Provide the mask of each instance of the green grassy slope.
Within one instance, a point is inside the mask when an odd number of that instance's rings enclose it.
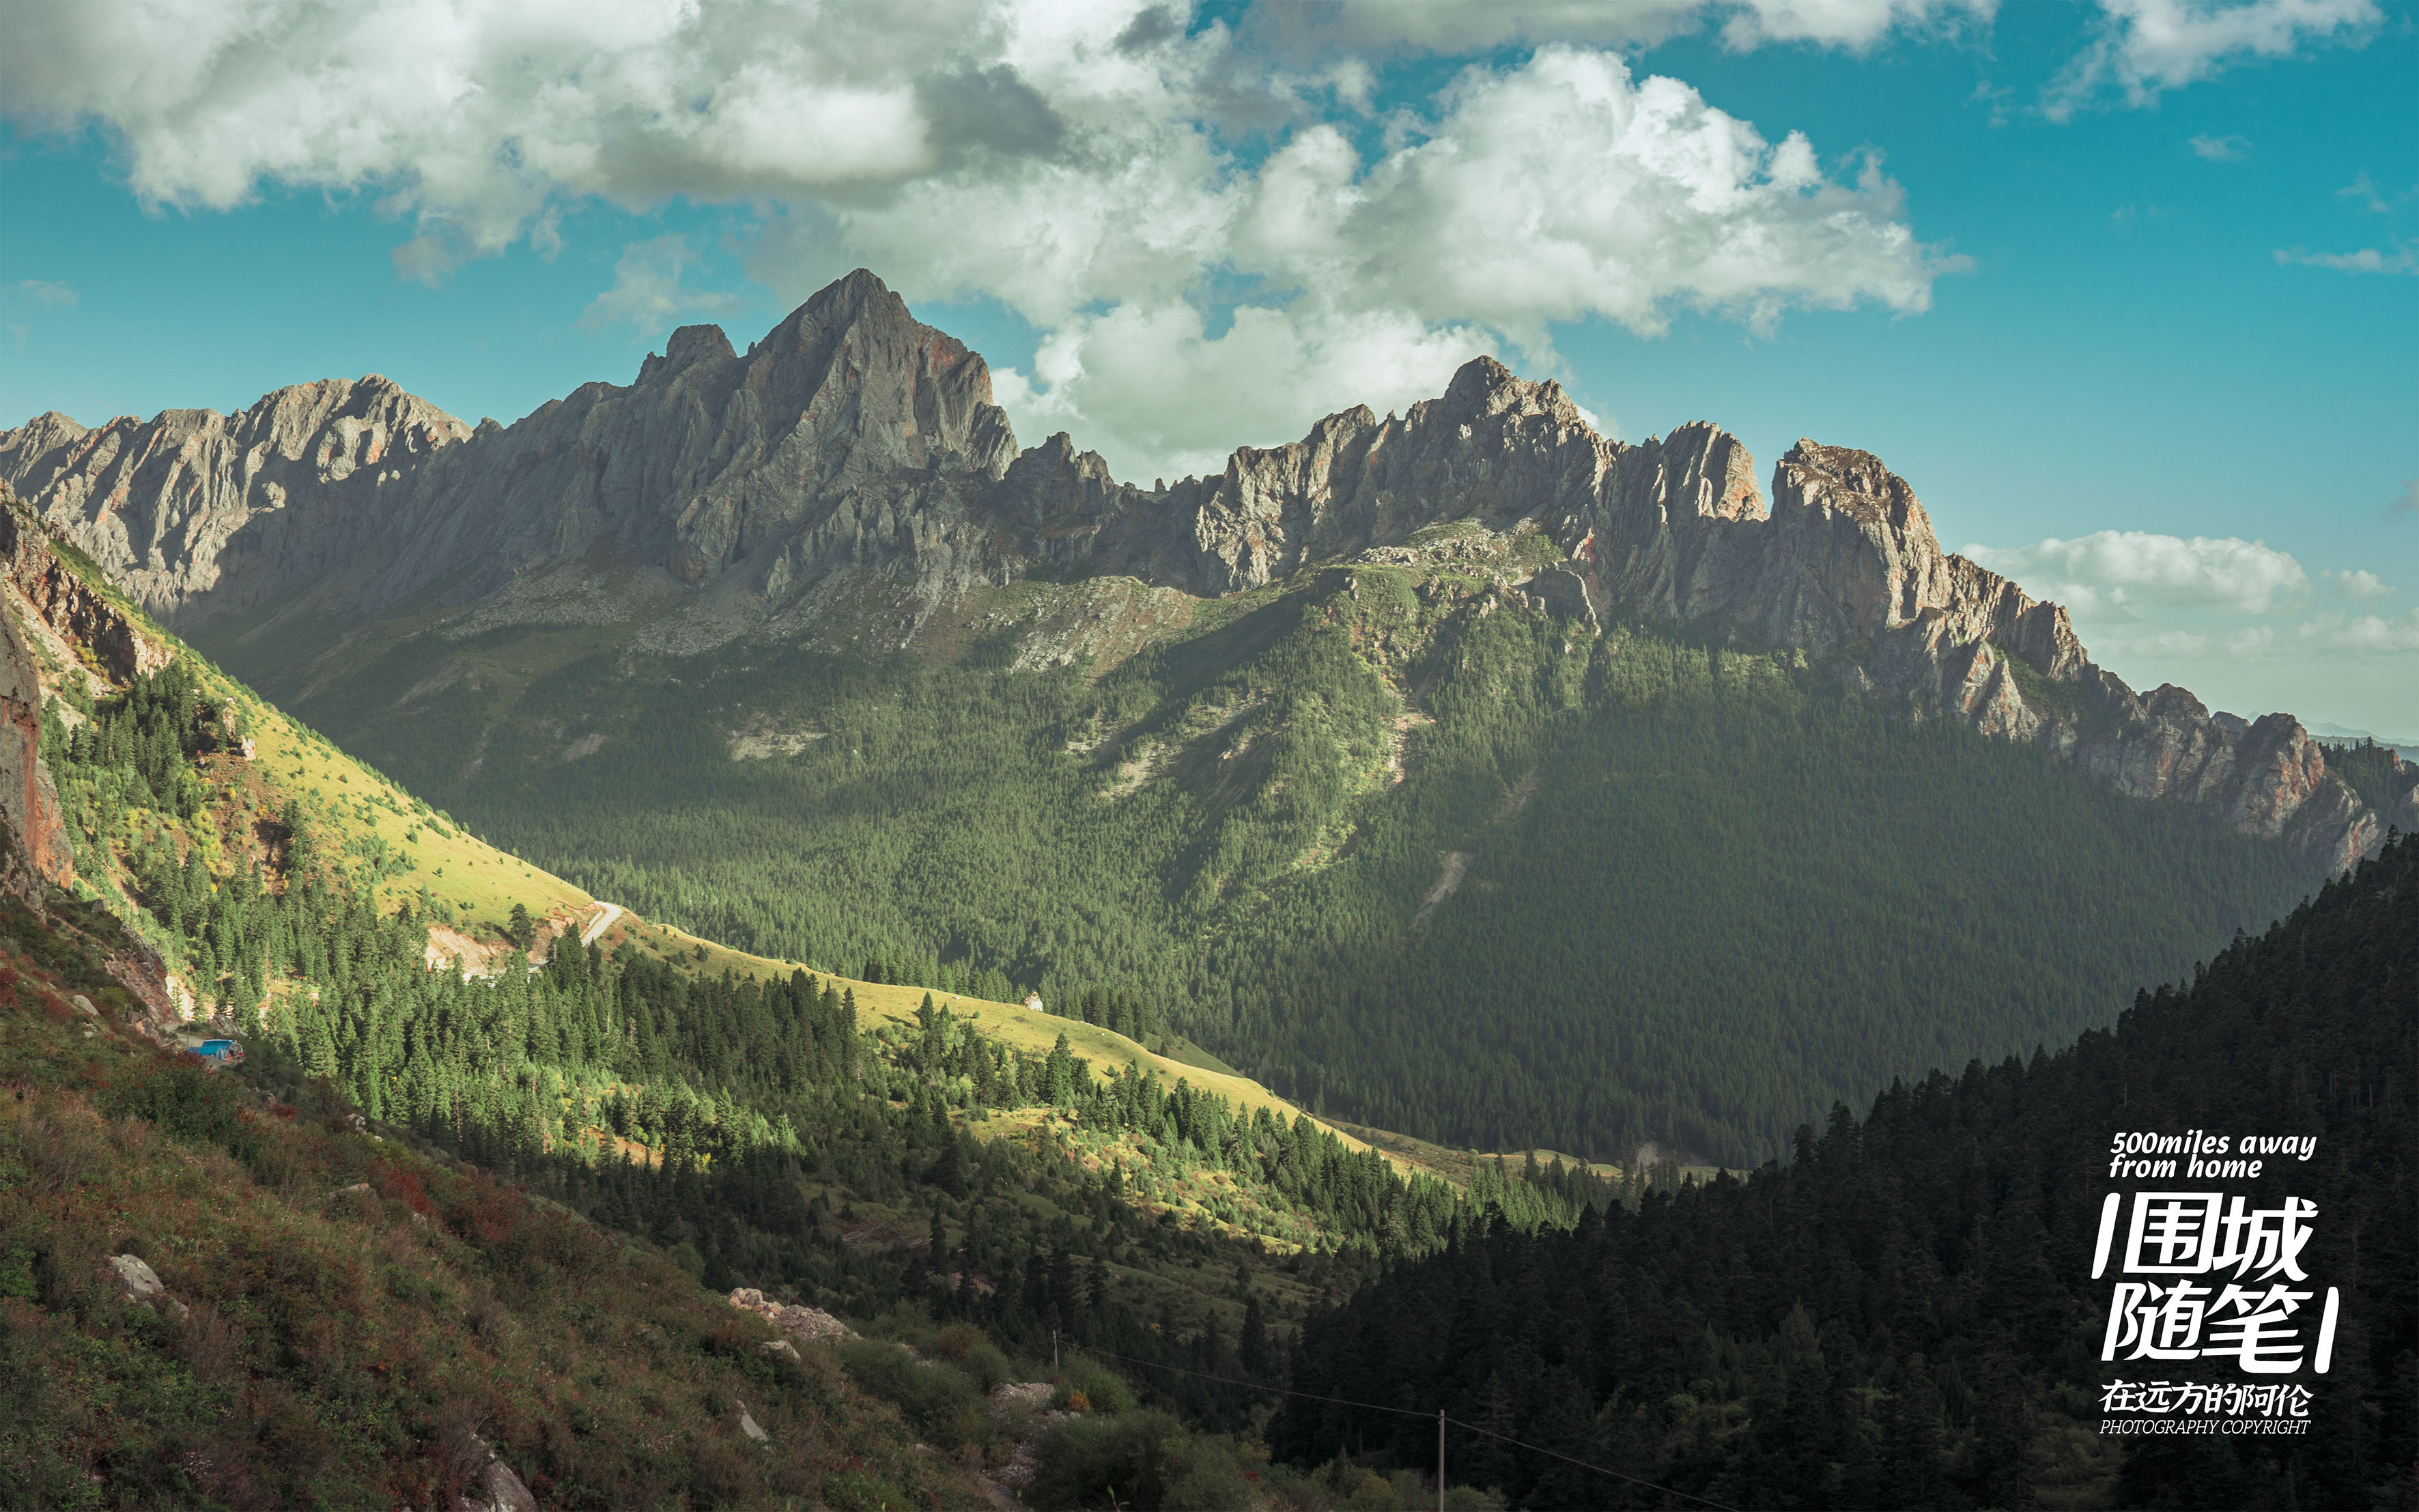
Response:
[[[114,599],[157,672],[85,677],[102,659],[52,633],[42,749],[61,790],[83,896],[49,895],[50,922],[0,902],[0,1075],[27,1090],[0,1132],[0,1300],[22,1428],[0,1438],[0,1489],[39,1504],[449,1501],[494,1442],[552,1504],[960,1504],[973,1483],[901,1455],[906,1436],[837,1373],[898,1410],[951,1467],[1006,1472],[1026,1429],[979,1406],[985,1385],[1032,1380],[1100,1413],[1048,1434],[1033,1495],[1091,1505],[1141,1473],[1231,1504],[1289,1483],[1282,1504],[1316,1510],[1342,1492],[1268,1468],[1265,1449],[1194,1430],[1247,1433],[1267,1412],[1264,1393],[1228,1381],[1274,1379],[1302,1319],[1396,1255],[1426,1250],[1502,1211],[1525,1227],[1636,1195],[1587,1175],[1471,1172],[1467,1195],[1322,1128],[1178,1037],[1151,1034],[1178,1061],[1109,1029],[944,990],[824,977],[625,915],[590,949],[558,934],[526,957],[498,937],[508,908],[574,930],[595,907],[579,890],[491,846],[276,711]],[[789,1372],[752,1350],[763,1331],[713,1295],[734,1283],[834,1307],[948,1364],[866,1343]],[[212,1076],[136,1039],[208,1030],[141,1016],[105,973],[140,955],[138,932],[205,1012],[233,1021],[250,1058]],[[115,1310],[85,1273],[107,1253],[148,1259],[193,1310],[169,1320]],[[743,1396],[777,1438],[825,1419],[793,1452],[728,1453]],[[1132,1385],[1061,1347],[1143,1364]],[[428,965],[431,942],[482,968]],[[632,1293],[624,1314],[595,1322],[617,1288]]]
[[[1007,671],[1017,644],[976,607],[907,650],[871,657],[752,642],[683,659],[643,656],[585,629],[378,637],[283,675],[300,713],[504,842],[602,897],[768,957],[994,996],[1121,984],[1149,995],[1165,1025],[1297,1102],[1431,1140],[1623,1159],[1643,1140],[1730,1165],[1754,1164],[1835,1100],[1859,1101],[1891,1076],[2056,1041],[2113,1016],[2128,993],[2287,909],[2319,880],[2299,858],[2167,809],[2111,797],[2041,755],[1859,703],[1795,658],[1701,648],[1628,626],[1596,640],[1487,594],[1487,563],[1331,568],[1181,617],[1116,664]],[[1463,881],[1414,924],[1457,854]],[[1143,591],[1099,579],[1086,604]]]

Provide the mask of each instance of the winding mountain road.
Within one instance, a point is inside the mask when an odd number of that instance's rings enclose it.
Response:
[[[598,904],[602,911],[598,918],[582,931],[578,942],[584,947],[593,944],[624,912],[621,905],[600,901]]]

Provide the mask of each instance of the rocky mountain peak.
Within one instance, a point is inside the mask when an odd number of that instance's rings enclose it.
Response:
[[[1545,419],[1562,425],[1589,428],[1584,414],[1555,380],[1534,381],[1520,378],[1494,357],[1483,355],[1470,360],[1456,371],[1441,400],[1435,402],[1443,414],[1462,421],[1504,416]]]
[[[678,372],[701,362],[716,363],[733,361],[737,355],[726,334],[718,325],[681,326],[670,335],[661,358],[652,357],[642,365],[639,382],[643,384],[657,374]]]
[[[149,609],[189,627],[246,615],[373,616],[406,599],[470,607],[479,625],[624,619],[641,603],[686,607],[665,645],[692,646],[809,624],[831,583],[882,579],[904,587],[903,644],[929,617],[978,589],[1032,573],[1119,575],[1200,595],[1247,592],[1321,562],[1424,560],[1408,543],[1425,527],[1464,519],[1490,532],[1542,532],[1564,558],[1529,577],[1523,600],[1599,626],[1620,612],[1797,653],[1861,689],[1996,735],[2046,744],[2115,786],[2146,797],[2181,795],[2243,828],[2351,856],[2375,843],[2380,824],[2324,772],[2324,757],[2290,719],[2214,716],[2179,688],[2140,698],[2089,661],[2063,609],[1942,548],[1915,490],[1870,453],[1802,439],[1774,465],[1768,511],[1749,450],[1717,424],[1697,421],[1635,445],[1604,439],[1557,383],[1528,381],[1490,356],[1466,362],[1441,395],[1383,420],[1361,405],[1324,417],[1297,442],[1235,451],[1220,472],[1143,491],[1062,433],[1020,455],[981,356],[927,325],[871,271],[857,270],[812,296],[742,355],[716,326],[682,327],[628,387],[593,382],[511,424],[469,428],[379,376],[292,386],[232,418],[196,409],[87,429],[54,413],[0,435],[0,471],[47,520],[89,550]]]

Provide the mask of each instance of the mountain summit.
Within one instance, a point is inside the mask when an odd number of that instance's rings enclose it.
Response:
[[[1312,565],[1390,560],[1423,528],[1455,520],[1551,544],[1501,585],[1516,606],[1595,627],[1619,615],[1799,654],[1909,712],[2047,747],[2128,795],[2191,802],[2246,833],[2286,841],[2341,866],[2380,842],[2386,821],[2327,772],[2325,752],[2286,714],[2245,722],[2169,686],[2141,696],[2088,659],[2063,609],[1942,548],[1913,489],[1869,453],[1801,440],[1774,468],[1768,509],[1745,446],[1710,423],[1633,445],[1598,437],[1557,384],[1528,382],[1487,357],[1462,366],[1443,395],[1382,421],[1364,406],[1326,417],[1300,442],[1234,452],[1224,472],[1148,490],[1121,482],[1063,433],[1020,452],[980,355],[924,324],[872,273],[858,270],[817,294],[741,355],[714,326],[682,327],[626,387],[593,382],[510,425],[468,426],[376,376],[279,389],[239,415],[181,409],[88,428],[53,413],[0,435],[0,477],[94,557],[146,608],[190,634],[337,636],[366,619],[437,612],[473,625],[632,623],[656,649],[691,651],[749,636],[797,636],[850,584],[877,580],[893,594],[896,647],[976,588],[1037,577],[1115,576],[1203,598],[1254,590]]]

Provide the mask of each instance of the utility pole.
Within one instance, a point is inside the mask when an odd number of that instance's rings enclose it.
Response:
[[[1446,1423],[1444,1410],[1439,1409],[1439,1438],[1437,1476],[1438,1512],[1445,1512],[1445,1430]]]

